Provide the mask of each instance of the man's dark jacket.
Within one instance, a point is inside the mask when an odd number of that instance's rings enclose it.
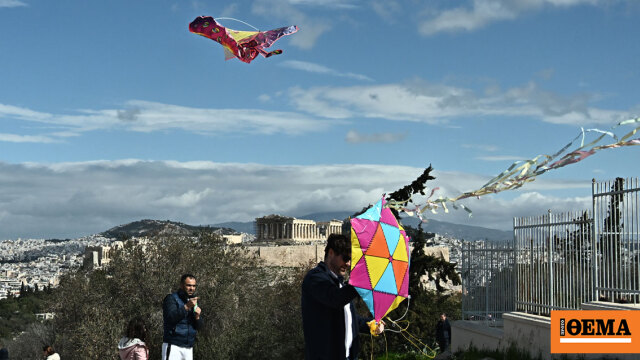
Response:
[[[320,262],[318,266],[308,272],[303,280],[302,289],[302,315],[305,344],[305,360],[345,360],[345,325],[344,306],[350,304],[352,319],[352,329],[353,339],[349,359],[357,359],[360,348],[359,331],[368,333],[369,330],[366,319],[362,318],[357,314],[352,300],[356,298],[358,294],[354,287],[348,284],[340,288],[341,277],[335,278],[324,262]]]
[[[436,327],[436,339],[442,351],[443,351],[450,346],[451,342],[452,337],[450,323],[446,317],[444,321],[438,320]]]
[[[163,303],[163,325],[164,331],[163,338],[163,342],[177,346],[189,348],[193,347],[196,337],[197,332],[202,326],[203,321],[201,316],[199,320],[195,320],[195,315],[193,311],[188,311],[184,309],[185,302],[188,302],[188,296],[184,290],[180,289],[175,293],[170,294],[165,297]]]

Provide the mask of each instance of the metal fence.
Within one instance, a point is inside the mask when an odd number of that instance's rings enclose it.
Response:
[[[611,181],[597,183],[594,181],[592,185],[593,205],[595,217],[594,236],[593,241],[597,250],[594,260],[594,271],[597,277],[594,300],[611,301],[625,303],[640,304],[640,284],[639,280],[640,266],[640,188],[638,179],[628,179],[618,178]]]
[[[594,290],[591,266],[592,257],[591,238],[593,220],[589,211],[558,214],[549,213],[541,216],[514,218],[514,233],[516,244],[516,307],[518,311],[542,315],[549,315],[551,310],[564,309],[578,309],[583,302],[592,299]]]
[[[618,179],[592,183],[593,208],[589,210],[518,218],[514,218],[514,243],[499,245],[491,242],[465,244],[463,248],[462,265],[463,294],[462,303],[463,318],[468,319],[484,320],[491,325],[500,325],[503,312],[517,311],[548,316],[553,309],[580,309],[582,303],[595,300],[639,304],[640,300],[640,186],[638,179]]]
[[[471,243],[463,244],[462,255],[462,290],[463,294],[462,301],[462,313],[464,319],[484,321],[488,326],[502,326],[502,313],[514,311],[515,294],[513,290],[515,285],[514,266],[515,259],[513,244],[501,244],[489,242],[481,242]]]

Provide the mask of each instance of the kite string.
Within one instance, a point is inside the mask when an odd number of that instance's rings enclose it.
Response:
[[[400,329],[400,331],[392,331],[400,334],[423,355],[431,359],[435,358],[436,354],[436,351],[422,342],[421,340],[407,331],[409,325],[409,321],[405,320],[407,327],[403,328],[396,322],[390,319],[389,320],[391,323]]]
[[[256,30],[256,31],[260,31],[260,30],[252,25],[245,22],[244,21],[229,17],[220,17],[215,19],[216,20],[231,20],[239,22],[244,24]]]

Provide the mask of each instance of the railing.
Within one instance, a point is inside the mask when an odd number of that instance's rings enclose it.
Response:
[[[593,205],[596,220],[593,240],[598,251],[594,259],[594,271],[597,275],[597,281],[595,287],[595,299],[606,301],[640,304],[640,283],[639,279],[640,267],[640,188],[638,179],[628,179],[618,178],[612,181],[598,183],[594,181],[592,185]]]
[[[483,320],[489,324],[499,326],[504,312],[517,310],[540,315],[549,315],[552,309],[580,309],[583,303],[594,300],[640,304],[640,184],[638,180],[618,178],[612,181],[592,183],[593,209],[589,210],[518,218],[514,218],[514,243],[500,245],[488,242],[464,245],[461,268],[463,285],[462,312],[465,319]]]
[[[479,242],[471,243],[463,244],[462,255],[462,313],[464,319],[484,321],[488,326],[502,326],[502,313],[515,311],[514,302],[514,294],[515,277],[513,272],[514,264],[514,249],[512,244],[501,244],[489,242]]]
[[[592,299],[594,290],[591,266],[592,257],[591,244],[591,236],[593,220],[588,211],[559,214],[549,213],[543,216],[514,218],[514,233],[516,241],[516,277],[517,281],[516,304],[517,310],[540,315],[549,315],[551,310],[562,309],[579,309],[583,302]]]

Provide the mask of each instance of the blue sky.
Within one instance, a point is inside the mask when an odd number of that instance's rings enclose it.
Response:
[[[375,1],[366,0],[140,1],[88,1],[0,0],[0,238],[82,236],[142,218],[167,219],[197,224],[250,220],[270,213],[297,216],[320,211],[357,210],[416,178],[429,163],[435,167],[437,195],[452,196],[477,188],[515,162],[555,152],[576,136],[582,127],[608,130],[618,121],[640,116],[640,41],[640,2],[629,0],[575,0]],[[519,190],[465,201],[475,211],[472,219],[458,212],[429,215],[440,220],[508,229],[514,217],[589,207],[590,181],[637,176],[638,147],[602,151],[579,163],[549,172]],[[284,54],[246,64],[234,59],[225,62],[221,45],[187,31],[189,22],[199,15],[236,18],[263,30],[296,24],[301,30],[274,43]],[[230,29],[251,30],[244,24],[232,20],[219,21]],[[618,129],[620,135],[634,127]]]

